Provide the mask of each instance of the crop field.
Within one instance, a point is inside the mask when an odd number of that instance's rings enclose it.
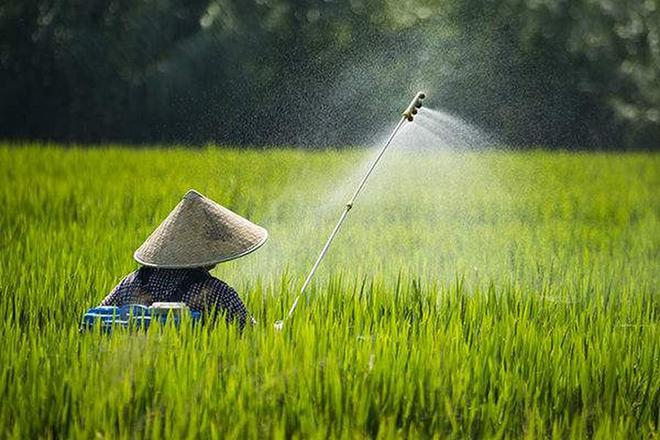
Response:
[[[389,153],[355,206],[292,321],[277,333],[272,323],[284,316],[373,152],[359,149],[304,151],[294,149],[170,148],[133,149],[117,146],[90,149],[33,145],[0,145],[0,437],[19,438],[400,438],[660,438],[660,156],[652,153],[597,153],[484,151],[476,152],[398,148]],[[222,324],[214,326],[152,327],[147,332],[79,333],[78,326],[85,309],[97,304],[123,276],[137,267],[131,254],[191,187],[270,230],[269,242],[257,253],[219,266],[212,273],[236,288],[258,323],[242,332]]]

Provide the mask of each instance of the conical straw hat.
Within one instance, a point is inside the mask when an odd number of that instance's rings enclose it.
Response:
[[[190,190],[168,216],[134,253],[134,259],[143,265],[161,268],[185,268],[210,266],[220,262],[231,260],[245,255],[257,249],[266,241],[268,234],[266,230],[193,190]]]

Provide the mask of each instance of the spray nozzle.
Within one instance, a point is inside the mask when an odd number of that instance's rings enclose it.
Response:
[[[425,97],[425,94],[422,92],[418,92],[404,112],[401,115],[409,121],[413,121],[413,116],[417,114],[418,109],[422,107],[422,101]]]

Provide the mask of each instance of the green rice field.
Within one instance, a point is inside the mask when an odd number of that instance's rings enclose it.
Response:
[[[277,333],[272,323],[284,316],[373,152],[359,149],[307,151],[290,148],[238,149],[209,146],[201,149],[104,147],[98,148],[0,144],[0,438],[450,438],[596,438],[601,439],[660,438],[660,155],[653,153],[577,153],[536,150],[466,152],[395,149],[387,155],[356,204],[292,321]],[[168,326],[103,335],[98,332],[78,333],[83,311],[99,302],[122,277],[137,267],[131,254],[191,187],[270,230],[269,242],[255,254],[218,266],[212,273],[236,288],[258,323],[242,332],[226,325],[175,328]]]

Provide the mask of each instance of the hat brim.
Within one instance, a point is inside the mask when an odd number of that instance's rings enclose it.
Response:
[[[264,236],[261,240],[251,247],[241,252],[228,256],[199,263],[191,264],[184,264],[170,265],[156,264],[145,261],[140,258],[137,251],[133,255],[135,261],[144,266],[156,268],[169,269],[180,269],[204,267],[210,266],[240,258],[249,254],[257,250],[266,243],[269,237],[268,231],[264,229]]]

